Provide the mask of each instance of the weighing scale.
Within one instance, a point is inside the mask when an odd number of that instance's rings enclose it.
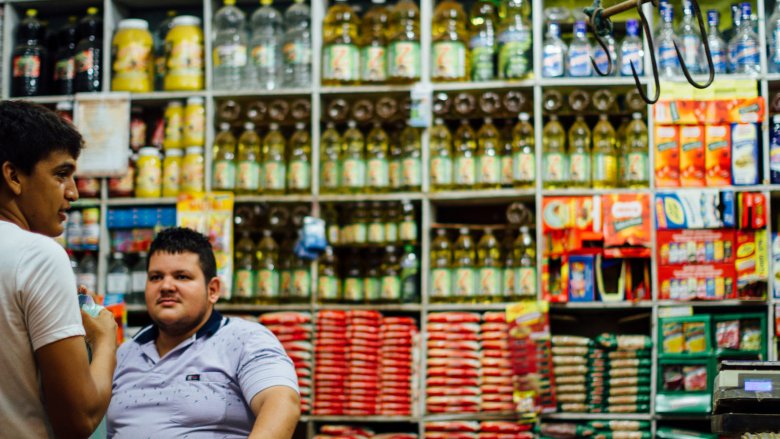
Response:
[[[719,372],[715,379],[713,395],[713,414],[711,422],[712,432],[737,438],[754,439],[780,439],[780,362],[758,361],[723,361],[719,367]]]

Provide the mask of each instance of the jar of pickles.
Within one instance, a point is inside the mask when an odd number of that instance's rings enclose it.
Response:
[[[135,196],[139,198],[158,198],[161,196],[162,176],[161,177],[162,166],[159,149],[152,147],[145,147],[140,149],[137,164],[137,173],[135,189]]]
[[[205,129],[205,114],[204,99],[201,97],[192,97],[187,99],[184,111],[184,119],[182,139],[185,145],[198,146],[204,146],[205,142],[204,127]]]
[[[165,157],[163,161],[162,188],[162,197],[177,197],[180,191],[181,167],[182,167],[183,151],[180,149],[170,149],[165,151]]]
[[[175,148],[179,148],[183,147],[182,137],[183,131],[184,110],[180,101],[170,101],[167,106],[163,116],[164,124],[163,149]]]
[[[201,21],[198,17],[185,15],[173,18],[172,27],[165,39],[167,71],[164,80],[164,90],[169,91],[195,91],[203,89],[204,81],[204,57],[203,34],[201,27]]]
[[[141,19],[127,19],[119,21],[118,30],[114,36],[112,43],[113,68],[112,90],[116,91],[139,92],[151,92],[153,83],[153,66],[152,59],[153,41],[152,36],[148,29],[148,22]]]
[[[182,164],[182,169],[180,191],[188,193],[204,191],[204,179],[205,167],[203,151],[203,147],[197,146],[191,146],[187,148]]]

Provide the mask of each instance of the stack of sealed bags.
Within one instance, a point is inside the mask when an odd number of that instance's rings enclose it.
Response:
[[[481,422],[473,421],[438,421],[425,423],[425,439],[533,439],[535,435],[531,432],[532,424],[520,424],[508,421],[485,421]]]
[[[348,329],[346,338],[348,366],[345,385],[347,400],[345,414],[352,416],[370,416],[379,414],[380,364],[380,350],[382,346],[382,340],[380,334],[382,319],[382,314],[376,311],[353,310],[346,312]]]
[[[652,438],[650,422],[646,421],[622,420],[595,420],[583,424],[577,423],[543,423],[538,425],[537,430],[539,439],[568,439],[591,438],[639,439],[648,439]]]
[[[649,412],[652,342],[649,336],[602,334],[594,340],[586,337],[572,336],[552,336],[552,345],[556,398],[559,410],[563,412],[614,413],[642,413]]]
[[[413,376],[417,376],[415,354],[418,350],[414,348],[417,337],[417,326],[415,320],[409,317],[384,317],[382,321],[381,336],[380,370],[379,411],[384,416],[411,416],[413,412],[413,405],[416,399],[413,394]]]
[[[344,425],[323,425],[320,430],[319,434],[315,435],[313,439],[417,439],[418,435],[414,433],[386,433],[376,434],[371,430],[367,428]]]
[[[275,312],[263,314],[257,320],[276,335],[294,364],[298,380],[302,414],[311,412],[312,366],[312,346],[311,342],[312,336],[311,314],[303,312]]]
[[[482,373],[481,390],[482,399],[481,412],[501,413],[514,412],[513,394],[514,390],[511,356],[509,346],[508,326],[504,312],[485,312],[482,317],[481,331],[482,347],[481,369]]]
[[[347,407],[346,382],[345,378],[348,372],[347,340],[347,317],[344,311],[320,311],[317,315],[316,327],[315,356],[315,397],[313,414],[318,415],[343,415]]]

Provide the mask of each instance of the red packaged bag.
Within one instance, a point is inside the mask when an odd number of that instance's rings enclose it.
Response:
[[[508,341],[504,340],[483,340],[482,345],[482,349],[492,349],[508,351],[509,349],[509,345]]]
[[[322,310],[317,313],[318,320],[324,318],[347,319],[347,312],[340,310]]]
[[[259,316],[258,320],[262,325],[273,324],[294,324],[307,323],[311,322],[311,316],[309,313],[297,312],[270,312]]]
[[[439,377],[430,377],[426,379],[426,384],[429,386],[479,386],[479,378],[472,378],[450,377],[441,376]]]
[[[312,386],[312,382],[310,379],[306,378],[299,378],[298,380],[299,386],[309,387]]]
[[[311,360],[312,356],[311,352],[305,351],[286,351],[287,355],[289,356],[292,361],[306,361]]]
[[[512,367],[512,363],[510,359],[496,358],[487,357],[482,359],[480,364],[484,367],[495,367],[508,369]]]
[[[475,421],[435,421],[426,423],[425,426],[426,434],[429,432],[480,432],[480,424]]]
[[[478,396],[482,393],[479,387],[473,386],[447,387],[441,386],[443,387],[429,387],[427,390],[427,397],[442,396]]]
[[[428,367],[437,367],[458,368],[479,369],[481,366],[480,361],[475,359],[460,358],[454,357],[456,358],[428,358]]]
[[[495,312],[485,312],[483,315],[483,322],[502,323],[507,323],[506,316],[505,312],[501,311]]]
[[[382,339],[395,339],[397,338],[411,341],[415,333],[410,331],[385,331],[380,334]]]
[[[383,317],[382,322],[387,325],[392,325],[396,324],[401,325],[407,325],[416,326],[417,324],[415,319],[411,317],[399,317],[393,316],[391,317]]]
[[[435,340],[431,340],[427,342],[427,346],[429,350],[438,349],[461,350],[466,350],[479,351],[481,348],[480,343],[476,341],[455,341]]]
[[[303,341],[308,340],[312,337],[307,333],[289,333],[285,334],[280,334],[276,335],[277,339],[282,343],[296,341]]]
[[[514,412],[515,408],[514,403],[509,402],[503,403],[505,402],[483,402],[481,405],[481,410],[488,412]]]
[[[482,340],[508,340],[508,333],[503,331],[494,331],[490,332],[484,332],[480,335],[482,335]]]
[[[384,368],[387,367],[411,367],[411,361],[399,360],[389,357],[387,358],[383,356],[380,362],[380,366]]]
[[[477,378],[481,376],[480,371],[476,369],[457,368],[437,367],[427,368],[427,374],[431,377],[436,376],[453,377],[470,378],[468,377]]]
[[[511,385],[500,385],[486,384],[482,383],[481,388],[482,394],[507,394],[511,395],[515,388]]]
[[[427,352],[429,358],[456,358],[475,359],[479,360],[481,357],[480,353],[476,351],[466,350],[438,349],[432,349]]]
[[[347,312],[348,317],[355,318],[355,317],[375,319],[381,320],[383,318],[382,314],[378,311],[372,310],[351,310]]]
[[[483,403],[513,403],[513,394],[503,394],[483,393],[482,396]]]
[[[297,368],[299,369],[295,369],[296,374],[298,378],[305,377],[310,377],[311,373],[310,369],[306,368]]]
[[[469,433],[447,432],[449,433],[430,432],[426,432],[425,439],[479,439],[476,434]]]
[[[484,385],[492,385],[509,386],[513,386],[514,380],[514,376],[483,376],[482,383]]]
[[[509,350],[491,349],[486,349],[482,351],[482,357],[495,358],[500,358],[511,359],[511,353]]]
[[[480,411],[479,406],[473,406],[441,405],[429,405],[426,406],[428,413],[436,414],[437,413],[476,413]]]
[[[489,323],[482,323],[480,327],[482,332],[508,332],[510,326],[506,323],[493,323],[487,322]]]
[[[350,361],[369,361],[375,364],[379,360],[379,356],[375,354],[369,354],[357,352],[351,352],[344,357]]]
[[[426,399],[426,405],[452,405],[459,406],[478,405],[482,402],[480,396],[428,396]]]
[[[477,341],[481,339],[478,333],[458,333],[436,332],[429,332],[427,337],[429,341],[439,340],[452,341]]]
[[[481,321],[481,317],[478,313],[466,312],[439,312],[435,313],[428,314],[428,322],[431,323],[477,323]]]
[[[513,373],[511,369],[498,368],[488,367],[482,367],[482,376],[507,376],[512,377]]]
[[[430,332],[463,333],[480,333],[480,325],[477,323],[442,323],[432,322],[427,325],[427,330],[430,334]]]
[[[282,343],[283,348],[288,352],[293,351],[299,351],[310,352],[313,348],[312,342],[298,341],[293,341],[291,342]]]

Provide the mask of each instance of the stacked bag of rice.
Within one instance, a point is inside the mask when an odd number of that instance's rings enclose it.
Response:
[[[493,413],[512,413],[515,409],[513,398],[514,390],[513,375],[509,342],[508,326],[504,312],[485,312],[482,317],[481,331],[482,345],[482,356],[481,360],[482,372],[481,392],[482,396],[481,412]]]
[[[319,434],[315,435],[313,439],[418,439],[417,433],[383,433],[377,434],[369,428],[346,425],[323,425],[320,429]]]
[[[416,398],[412,391],[414,382],[413,377],[419,375],[417,368],[419,353],[415,358],[415,345],[418,341],[416,321],[410,317],[383,317],[380,334],[381,338],[380,367],[379,412],[386,416],[411,416]]]
[[[651,427],[649,421],[622,420],[596,420],[585,423],[564,423],[560,422],[552,423],[542,423],[537,426],[538,439],[577,439],[581,438],[598,439],[651,439]]]
[[[312,336],[311,314],[304,312],[274,312],[261,315],[257,320],[275,334],[282,344],[294,364],[298,380],[301,404],[301,413],[309,413],[311,409],[312,371],[312,346],[311,342]]]
[[[475,421],[437,421],[425,423],[425,439],[533,439],[532,424],[520,424],[515,422],[505,421],[485,421],[481,422]]]
[[[315,356],[315,397],[313,415],[344,415],[347,409],[346,378],[348,371],[348,362],[347,351],[348,347],[347,330],[347,317],[344,311],[320,311],[317,315],[316,327]]]

